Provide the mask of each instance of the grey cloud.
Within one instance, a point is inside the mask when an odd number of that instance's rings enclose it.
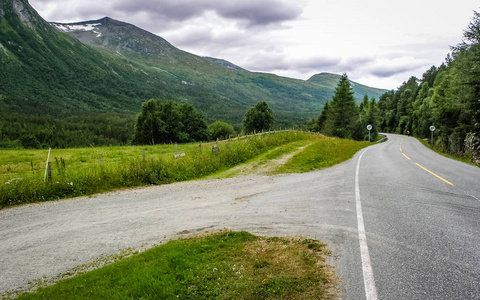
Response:
[[[212,46],[213,35],[211,30],[207,28],[199,28],[192,30],[183,32],[170,40],[170,42],[173,42],[176,46],[181,47],[188,47],[193,46],[197,47],[206,46]]]
[[[155,16],[159,18],[173,22],[180,22],[203,15],[206,11],[213,11],[225,18],[246,21],[248,26],[268,25],[296,19],[302,14],[302,8],[285,2],[281,0],[265,0],[261,1],[253,0],[235,0],[227,1],[205,0],[196,0],[198,1],[185,0],[141,1],[136,1],[125,0],[118,1],[111,5],[111,9],[128,13],[147,13]]]
[[[317,72],[328,70],[342,70],[341,64],[343,60],[339,57],[322,57],[302,58],[296,57],[290,58],[286,57],[280,53],[276,55],[272,55],[271,53],[263,53],[254,57],[250,57],[245,67],[269,72],[280,71],[294,71],[302,73]]]
[[[390,64],[386,63],[381,65],[377,65],[371,68],[369,68],[369,72],[373,75],[378,77],[385,78],[391,77],[400,74],[405,73],[414,74],[416,70],[421,69],[428,70],[428,64],[422,63],[418,63],[414,64],[412,63],[406,62],[403,64]]]
[[[407,66],[391,66],[385,65],[387,66],[383,66],[377,67],[371,70],[371,74],[375,75],[375,76],[388,78],[400,73],[404,73],[411,70],[411,68]]]
[[[226,1],[222,2],[222,7],[217,11],[222,17],[245,20],[252,26],[262,25],[268,25],[296,19],[298,17],[302,14],[302,9],[296,6],[282,2],[284,1],[272,0],[257,1],[253,0],[254,1],[233,1],[235,2]]]

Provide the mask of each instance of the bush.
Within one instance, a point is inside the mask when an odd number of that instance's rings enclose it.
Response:
[[[208,130],[211,138],[213,140],[221,139],[220,140],[229,138],[230,136],[234,136],[236,133],[232,125],[229,124],[221,121],[216,121],[218,122],[213,123],[208,126]]]

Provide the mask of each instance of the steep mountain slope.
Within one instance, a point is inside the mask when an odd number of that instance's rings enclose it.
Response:
[[[221,59],[196,56],[176,48],[162,38],[130,24],[114,20],[107,17],[99,20],[70,24],[49,23],[42,19],[26,0],[0,0],[0,148],[3,140],[15,146],[15,141],[20,140],[22,145],[32,147],[51,145],[49,140],[65,140],[70,137],[78,137],[70,142],[57,143],[58,147],[110,143],[116,140],[126,144],[133,129],[133,120],[142,103],[151,98],[190,103],[206,115],[209,121],[220,120],[240,125],[247,109],[260,101],[266,101],[274,111],[277,125],[304,124],[306,120],[318,116],[325,102],[331,99],[336,84],[321,78],[313,78],[307,81],[282,77],[271,74],[250,72]],[[371,98],[376,96],[366,87],[354,83],[357,99],[361,100],[366,90]],[[84,133],[84,139],[77,138]],[[57,137],[63,133],[65,138]]]
[[[82,111],[92,112],[117,111],[134,111],[140,104],[142,99],[149,96],[145,89],[136,87],[139,83],[147,87],[142,81],[146,82],[147,77],[140,74],[134,74],[129,67],[121,63],[119,59],[108,58],[75,39],[59,32],[53,28],[38,15],[25,0],[1,0],[0,5],[0,93],[2,97],[0,104],[1,111],[30,112],[35,113],[40,112],[60,115],[75,113]],[[148,87],[150,91],[156,91],[156,87],[150,84]]]
[[[112,54],[124,57],[143,65],[149,73],[161,71],[194,90],[199,90],[226,98],[232,104],[237,104],[243,109],[254,104],[260,100],[266,100],[275,112],[280,122],[302,122],[307,118],[316,116],[325,102],[330,100],[336,85],[332,86],[328,81],[325,85],[322,80],[314,81],[304,81],[267,74],[250,72],[226,61],[220,59],[205,57],[199,57],[180,50],[174,47],[162,38],[132,25],[106,17],[98,20],[67,24],[51,23],[56,28],[95,48],[108,51]],[[356,97],[360,102],[368,87],[352,83],[355,87]],[[199,109],[208,112],[216,109],[209,101],[205,103],[194,103]],[[222,119],[231,120],[233,110],[227,109],[229,116],[222,116]],[[377,91],[374,96],[383,94]]]

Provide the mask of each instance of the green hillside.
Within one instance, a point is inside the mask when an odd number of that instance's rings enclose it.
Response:
[[[245,111],[259,101],[266,101],[274,112],[277,126],[288,126],[305,123],[308,119],[318,116],[325,102],[331,99],[335,86],[326,81],[311,79],[307,81],[282,77],[271,74],[250,72],[221,59],[196,56],[176,48],[162,38],[132,25],[108,18],[72,24],[49,23],[42,19],[26,0],[0,0],[0,147],[57,147],[120,144],[127,144],[133,132],[133,121],[143,102],[151,98],[190,103],[205,115],[209,121],[222,120],[240,127]],[[361,98],[367,92],[371,97],[375,97],[370,88],[353,83],[357,99]]]
[[[365,94],[368,94],[369,98],[374,98],[378,100],[384,93],[388,92],[388,90],[375,88],[366,86],[361,84],[350,81],[350,84],[354,93],[354,97],[358,105],[362,101]],[[340,80],[341,76],[336,74],[326,73],[321,73],[312,76],[308,81],[319,85],[325,88],[332,90],[332,96],[334,90],[337,86]]]

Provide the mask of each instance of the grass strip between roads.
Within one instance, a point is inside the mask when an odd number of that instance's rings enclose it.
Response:
[[[277,169],[277,173],[291,173],[306,172],[326,168],[351,159],[359,150],[373,144],[369,142],[360,142],[336,138],[332,138],[319,135],[316,142],[308,146],[302,151],[293,156],[288,162]]]
[[[302,237],[281,238],[277,237],[259,237],[246,232],[224,231],[203,236],[169,242],[115,263],[79,276],[61,281],[51,287],[41,288],[34,293],[21,295],[18,299],[288,299],[331,299],[335,293],[336,280],[334,274],[326,262],[326,258],[330,253],[325,244],[318,241]]]

